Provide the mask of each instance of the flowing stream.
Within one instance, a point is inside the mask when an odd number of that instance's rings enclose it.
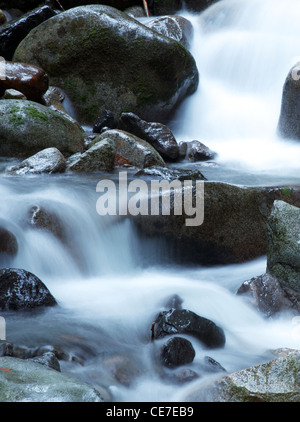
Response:
[[[6,313],[7,340],[29,346],[54,344],[66,349],[85,362],[61,362],[62,370],[94,385],[103,385],[110,391],[112,401],[182,401],[207,376],[189,383],[178,385],[159,375],[153,360],[154,344],[150,342],[151,325],[158,312],[164,310],[169,297],[177,293],[183,301],[183,307],[210,319],[223,327],[226,337],[226,345],[223,349],[207,350],[197,341],[192,339],[197,356],[189,368],[197,371],[201,367],[204,356],[210,356],[230,372],[268,360],[273,356],[270,350],[283,347],[299,348],[300,335],[290,316],[284,315],[266,320],[235,292],[246,279],[265,273],[266,257],[245,264],[208,268],[200,266],[191,268],[177,266],[167,242],[162,239],[142,239],[130,220],[118,217],[100,217],[96,211],[96,185],[100,176],[81,177],[68,175],[46,177],[8,177],[2,174],[0,181],[0,221],[17,236],[20,250],[14,259],[1,262],[2,266],[23,268],[34,273],[44,282],[58,302],[59,306],[39,314]],[[275,133],[280,110],[282,88],[286,75],[300,53],[298,46],[298,23],[300,19],[300,6],[296,0],[223,0],[201,14],[181,13],[193,22],[195,33],[191,49],[197,62],[201,77],[198,91],[181,106],[172,128],[178,140],[199,139],[219,153],[214,167],[202,167],[208,178],[248,184],[282,183],[299,180],[300,146],[293,142],[280,139]],[[44,231],[40,231],[27,224],[28,208],[37,204],[55,212],[63,223],[65,234],[63,241]],[[115,380],[110,370],[112,364],[125,357],[130,360],[135,377],[129,386]],[[100,177],[117,178],[117,173]],[[8,164],[3,160],[1,168]]]

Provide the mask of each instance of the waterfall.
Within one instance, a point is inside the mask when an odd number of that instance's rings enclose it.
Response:
[[[300,143],[281,139],[276,132],[280,112],[283,84],[290,69],[300,58],[298,35],[298,24],[300,17],[300,8],[297,0],[288,0],[284,3],[279,0],[221,0],[210,7],[200,15],[188,13],[184,15],[194,23],[194,39],[191,51],[196,60],[200,75],[200,84],[197,92],[182,105],[173,124],[173,129],[178,139],[187,141],[198,139],[218,153],[217,161],[220,165],[243,172],[248,171],[260,174],[271,174],[294,177],[298,172],[300,153]]]
[[[169,297],[177,293],[183,301],[183,307],[212,320],[223,327],[227,342],[223,349],[207,351],[195,340],[196,357],[192,367],[198,369],[204,356],[209,355],[230,372],[270,359],[272,349],[283,347],[298,348],[299,336],[290,317],[285,315],[267,320],[235,292],[244,281],[264,273],[266,268],[265,257],[249,263],[209,268],[183,268],[173,263],[170,246],[166,240],[142,238],[128,219],[111,216],[101,217],[96,212],[96,186],[100,175],[84,176],[65,175],[15,177],[0,174],[0,223],[16,236],[18,243],[18,255],[0,265],[23,268],[35,274],[44,282],[58,302],[59,306],[39,314],[6,313],[7,341],[31,346],[49,344],[60,345],[85,359],[85,365],[62,361],[62,370],[94,385],[105,384],[111,393],[113,401],[182,401],[190,386],[174,385],[160,377],[153,364],[150,331],[152,321],[165,306]],[[179,140],[200,140],[218,153],[217,164],[229,169],[260,174],[294,176],[300,161],[300,144],[281,139],[276,133],[283,84],[289,70],[300,55],[298,32],[300,17],[300,6],[296,0],[222,0],[201,13],[179,12],[192,21],[195,31],[192,50],[200,73],[200,84],[197,92],[182,104],[171,127]],[[129,388],[117,382],[105,372],[104,362],[109,356],[135,356],[139,375]],[[29,210],[34,206],[40,206],[56,215],[63,227],[64,237],[60,238],[29,223]],[[116,179],[116,173],[102,176]]]

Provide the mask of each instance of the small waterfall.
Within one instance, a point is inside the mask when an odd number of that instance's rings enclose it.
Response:
[[[283,3],[279,0],[220,0],[201,14],[186,13],[186,17],[192,21],[195,33],[191,51],[196,60],[200,75],[200,84],[196,93],[185,101],[177,114],[173,127],[176,137],[181,140],[200,140],[218,153],[217,162],[229,168],[260,173],[295,175],[298,169],[300,156],[300,143],[280,139],[276,132],[280,111],[283,85],[290,68],[298,61],[300,54],[298,36],[298,24],[300,17],[300,8],[298,0],[288,0]]]

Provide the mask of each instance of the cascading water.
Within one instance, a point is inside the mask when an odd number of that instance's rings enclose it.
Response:
[[[283,84],[291,67],[295,65],[300,58],[300,54],[297,29],[300,15],[300,9],[297,0],[289,0],[284,3],[276,0],[224,0],[216,3],[201,14],[185,15],[194,23],[194,42],[191,50],[196,60],[200,75],[200,87],[191,99],[187,99],[177,114],[173,129],[179,140],[199,139],[219,154],[216,162],[231,169],[259,174],[262,178],[266,175],[297,178],[300,154],[300,143],[281,139],[277,133],[277,125],[280,113]]]
[[[46,285],[57,300],[59,306],[39,314],[6,313],[7,341],[30,346],[49,344],[59,345],[85,361],[85,365],[75,362],[62,362],[62,370],[94,385],[104,385],[109,389],[113,401],[181,401],[202,380],[183,385],[174,384],[157,373],[153,358],[153,345],[150,341],[151,323],[159,311],[163,310],[169,297],[177,293],[183,301],[183,307],[212,320],[223,327],[226,337],[226,345],[223,349],[205,350],[201,344],[193,340],[196,356],[190,369],[199,369],[204,356],[209,355],[230,372],[267,360],[272,356],[270,350],[282,347],[299,348],[299,335],[289,316],[283,315],[277,318],[266,320],[240,297],[234,294],[245,280],[265,272],[266,262],[264,258],[245,264],[208,268],[183,268],[172,263],[172,255],[168,243],[161,240],[141,239],[129,220],[116,217],[100,217],[96,212],[96,193],[97,175],[89,177],[63,176],[14,178],[2,175],[0,181],[1,202],[0,213],[1,222],[18,238],[19,250],[17,256],[0,265],[23,268],[36,274]],[[290,0],[283,3],[279,0],[223,0],[201,14],[186,14],[195,26],[193,51],[202,78],[197,93],[187,100],[179,111],[174,130],[178,139],[199,139],[218,152],[218,163],[229,168],[268,174],[275,170],[291,177],[299,162],[300,146],[277,138],[276,131],[283,82],[298,53],[297,42],[300,8],[296,0]],[[28,224],[28,210],[35,204],[55,211],[62,222],[65,233],[63,241],[49,233]],[[117,381],[110,373],[109,364],[124,356],[130,358],[133,363],[134,382],[128,386]],[[110,174],[101,177],[118,177]]]

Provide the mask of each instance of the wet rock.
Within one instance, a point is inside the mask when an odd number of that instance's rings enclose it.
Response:
[[[183,301],[181,297],[175,294],[168,298],[168,299],[165,305],[166,308],[169,309],[173,308],[174,309],[182,309],[182,305]]]
[[[106,127],[107,128],[112,129],[116,128],[116,124],[114,115],[111,111],[107,110],[104,110],[98,118],[95,123],[93,127],[93,132],[96,133],[101,133],[102,129]]]
[[[53,147],[57,148],[62,154],[70,154],[84,151],[84,133],[81,127],[70,120],[65,116],[47,107],[31,101],[17,100],[0,100],[0,136],[2,141],[0,147],[0,155],[3,156],[26,158],[46,148]]]
[[[188,148],[187,142],[180,141],[178,142],[179,150],[179,158],[181,159],[185,159],[187,152],[187,146]]]
[[[132,220],[143,234],[166,238],[172,247],[173,256],[177,263],[184,262],[208,265],[217,264],[244,262],[267,254],[268,241],[267,228],[267,221],[272,209],[274,200],[283,200],[300,208],[300,190],[298,186],[288,187],[242,187],[223,183],[204,181],[204,220],[202,224],[188,227],[185,222],[188,217],[184,212],[180,215],[174,215],[174,207],[171,203],[170,215],[147,216],[141,215],[132,217]],[[192,191],[194,197],[196,191]],[[198,202],[199,209],[201,201]]]
[[[191,22],[187,19],[181,16],[163,16],[145,23],[146,26],[156,31],[165,36],[173,39],[183,44],[186,48],[190,48],[191,41],[193,36],[193,26]]]
[[[96,138],[98,142],[104,139],[107,139],[114,144],[116,153],[125,158],[129,164],[136,167],[143,168],[157,165],[160,166],[164,166],[164,162],[162,158],[156,150],[149,144],[145,141],[131,134],[121,130],[114,129],[112,130],[108,130],[103,133]]]
[[[61,112],[62,114],[67,116],[69,120],[74,122],[75,124],[79,124],[78,123],[66,110],[63,104],[65,98],[65,94],[59,87],[49,86],[48,90],[46,92],[43,97],[44,104],[56,111]]]
[[[195,140],[188,143],[187,146],[186,158],[191,161],[193,162],[200,161],[205,161],[213,159],[216,157],[216,153],[199,141]]]
[[[292,139],[300,140],[300,125],[299,121],[300,115],[300,97],[299,93],[300,85],[300,79],[299,75],[300,71],[300,61],[291,69],[286,79],[283,87],[281,107],[280,115],[278,125],[278,131],[281,136]]]
[[[107,171],[112,171],[114,167],[114,162],[116,151],[115,144],[111,142],[109,138],[105,138],[98,141],[96,137],[93,144],[86,152],[76,156],[74,160],[71,157],[71,160],[67,167],[67,170],[75,172],[84,172]]]
[[[268,242],[267,265],[267,272],[278,278],[281,284],[300,293],[300,212],[300,208],[289,204],[284,201],[274,201],[271,213],[268,219]]]
[[[145,17],[146,17],[145,11],[143,7],[139,6],[133,6],[124,10],[124,14],[125,13],[129,16],[134,18]]]
[[[66,161],[64,157],[60,151],[56,148],[47,148],[24,160],[19,164],[15,166],[8,167],[5,171],[9,174],[17,175],[36,174],[46,173],[51,174],[64,172],[66,168]]]
[[[298,378],[300,367],[300,351],[295,351],[284,356],[258,365],[229,374],[212,383],[208,383],[190,393],[184,400],[198,402],[300,402],[299,376]]]
[[[56,301],[42,281],[33,274],[22,269],[5,268],[0,270],[0,308],[3,310],[27,310],[47,306],[56,306]]]
[[[0,25],[4,24],[5,22],[6,24],[7,18],[4,12],[0,9]]]
[[[184,46],[177,42],[161,35],[116,9],[101,5],[89,5],[70,9],[48,20],[32,30],[16,49],[14,61],[27,62],[41,66],[48,73],[52,84],[62,88],[73,103],[80,120],[84,124],[93,124],[99,115],[100,108],[110,110],[118,117],[125,110],[129,110],[149,121],[159,121],[170,118],[180,102],[196,90],[199,80],[198,72],[194,58]]]
[[[104,360],[103,364],[106,369],[112,374],[116,381],[125,386],[128,387],[132,385],[138,376],[139,377],[141,375],[141,371],[135,361],[131,357],[119,355],[116,355],[111,357]]]
[[[65,242],[65,231],[62,223],[58,216],[54,212],[49,210],[42,206],[38,205],[34,205],[29,209],[28,214],[27,222],[31,227],[35,227],[42,230],[45,230],[53,234],[57,238]]]
[[[44,70],[36,66],[30,65],[25,63],[21,63],[5,61],[5,79],[0,79],[0,96],[3,96],[7,89],[14,89],[21,92],[29,100],[35,101],[41,103],[44,95],[48,88],[49,82],[48,76]]]
[[[188,180],[193,180],[191,181],[200,180],[206,180],[204,176],[200,170],[181,169],[175,168],[171,168],[155,166],[151,166],[153,167],[146,168],[138,171],[135,175],[137,177],[150,177],[152,181],[154,179],[169,180],[167,181],[177,180],[181,181]]]
[[[30,359],[32,362],[36,362],[50,368],[55,370],[59,372],[61,371],[59,362],[54,353],[50,352],[47,352],[41,356],[38,356]]]
[[[218,362],[214,359],[209,356],[205,356],[204,359],[204,368],[205,372],[210,373],[216,373],[223,372],[227,372],[225,368]]]
[[[210,320],[200,316],[191,311],[184,309],[180,310],[176,309],[172,309],[160,313],[155,322],[154,331],[154,338],[157,339],[162,338],[169,335],[182,334],[190,335],[196,338],[208,348],[212,348],[223,347],[225,343],[225,335],[223,329]]]
[[[184,338],[180,337],[172,337],[161,347],[160,354],[160,359],[163,365],[172,368],[191,363],[194,359],[196,353],[191,342]]]
[[[118,127],[146,141],[152,145],[160,154],[164,159],[169,161],[173,161],[177,159],[179,154],[179,148],[176,140],[173,134],[169,128],[165,125],[160,123],[154,122],[148,122],[142,119],[138,116],[133,113],[122,113],[119,122]]]
[[[14,89],[6,89],[3,96],[4,99],[18,99],[25,100],[27,99],[25,95],[19,91]]]
[[[79,380],[68,376],[39,363],[10,357],[0,357],[0,367],[6,369],[1,371],[0,388],[0,402],[103,402],[104,398],[101,392]]]
[[[7,60],[12,60],[15,50],[19,44],[29,33],[33,29],[46,20],[56,15],[56,13],[53,9],[48,6],[44,6],[30,11],[24,15],[13,20],[8,22],[0,27],[0,56],[4,57]],[[8,8],[14,7],[11,1]],[[28,61],[24,60],[24,63],[29,63]],[[41,2],[35,2],[39,4]]]
[[[277,313],[285,311],[299,313],[300,311],[300,294],[291,289],[281,284],[277,278],[268,273],[266,273],[257,277],[254,277],[244,282],[237,291],[237,295],[243,295],[249,303],[261,312],[267,317],[271,317]]]
[[[3,227],[0,227],[0,254],[4,254],[12,256],[16,255],[18,251],[18,243],[16,238],[14,234],[9,230]]]
[[[181,369],[177,372],[176,372],[174,378],[173,376],[174,381],[180,383],[178,384],[183,384],[194,381],[200,377],[198,373],[188,368],[183,368],[185,369]]]

